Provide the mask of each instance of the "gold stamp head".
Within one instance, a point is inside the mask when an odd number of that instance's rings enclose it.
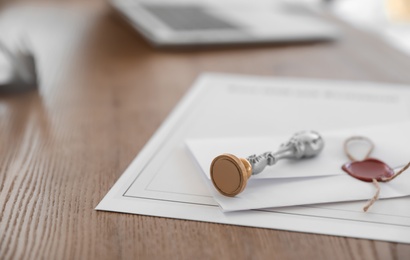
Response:
[[[246,160],[235,156],[230,154],[224,154],[217,157],[212,161],[210,170],[211,176],[212,181],[216,189],[223,195],[232,197],[238,194],[243,191],[246,186],[248,178],[252,175],[252,171],[250,163]]]

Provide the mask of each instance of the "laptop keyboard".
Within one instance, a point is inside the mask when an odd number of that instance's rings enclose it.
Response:
[[[179,6],[171,5],[167,6],[161,5],[154,5],[144,4],[143,7],[154,16],[165,24],[172,29],[176,31],[186,31],[209,30],[240,29],[239,27],[222,19],[206,12],[205,8],[198,6],[188,6],[184,5]]]

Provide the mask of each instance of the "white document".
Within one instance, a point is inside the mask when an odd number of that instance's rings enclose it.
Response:
[[[268,145],[278,144],[278,138],[267,137],[263,138],[208,139],[188,140],[187,145],[200,166],[203,174],[208,178],[208,184],[215,199],[224,211],[231,211],[274,207],[278,207],[336,202],[364,200],[372,198],[375,193],[375,188],[372,183],[360,181],[352,177],[342,170],[341,166],[348,161],[343,148],[344,141],[349,137],[359,135],[368,137],[375,142],[375,150],[370,157],[380,159],[392,167],[400,169],[410,161],[410,122],[398,124],[394,124],[368,128],[354,129],[321,134],[325,141],[325,146],[321,154],[313,158],[302,160],[294,160],[280,161],[275,165],[267,168],[260,174],[251,177],[244,191],[233,198],[221,195],[212,186],[209,171],[210,165],[213,158],[225,152],[231,153],[243,158],[252,154],[252,150],[261,153],[269,149]],[[388,198],[410,196],[410,172],[393,181],[380,184],[381,189],[380,198]]]
[[[205,177],[185,145],[187,139],[221,138],[240,138],[246,136],[288,136],[301,129],[314,129],[323,133],[337,130],[397,123],[410,119],[410,87],[397,85],[298,79],[281,79],[265,77],[238,76],[219,74],[204,74],[197,82],[156,133],[97,207],[98,210],[104,210],[240,225],[374,239],[410,243],[410,197],[380,200],[366,213],[362,212],[363,201],[343,203],[322,204],[224,213],[212,197]]]

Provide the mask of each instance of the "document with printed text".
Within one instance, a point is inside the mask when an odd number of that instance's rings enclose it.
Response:
[[[378,200],[366,214],[362,209],[367,200],[332,203],[308,204],[302,206],[274,207],[227,212],[223,211],[214,198],[212,187],[208,178],[187,146],[188,140],[227,139],[277,138],[289,136],[300,130],[313,130],[323,133],[329,133],[354,129],[370,129],[404,123],[410,119],[410,86],[390,84],[264,77],[221,74],[203,74],[145,146],[96,208],[100,210],[238,225],[351,237],[410,243],[410,195]],[[278,203],[300,191],[289,189],[276,198],[267,198]],[[277,178],[265,176],[255,181],[279,182],[288,179],[284,175]],[[388,161],[393,164],[403,157],[399,154],[379,159]],[[340,172],[335,172],[328,175],[319,173],[315,178],[341,177]],[[386,131],[386,137],[379,141],[384,148],[390,134]],[[332,196],[332,190],[328,188],[322,196]],[[374,156],[385,156],[383,152],[378,152],[376,147]],[[293,178],[301,178],[295,171]],[[400,176],[393,181],[400,183]],[[393,139],[392,145],[397,144],[397,140]],[[272,150],[277,147],[272,143]],[[336,145],[330,149],[338,149]]]

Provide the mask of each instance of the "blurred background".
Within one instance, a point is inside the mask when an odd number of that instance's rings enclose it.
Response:
[[[0,9],[0,85],[8,85],[12,82],[17,84],[35,82],[40,86],[40,91],[45,93],[53,80],[66,70],[69,70],[69,65],[81,55],[73,51],[88,38],[93,32],[97,17],[107,10],[108,5],[114,6],[115,1],[108,2],[99,0],[85,1],[76,0],[71,1],[10,1],[1,1]],[[320,15],[332,13],[338,19],[350,24],[359,29],[376,35],[404,53],[410,54],[410,0],[309,0],[273,1],[259,0],[252,2],[252,6],[293,6]],[[123,13],[116,8],[121,17],[128,20],[135,30],[136,35],[139,27],[135,25],[135,21],[126,16],[127,10],[133,10],[132,1],[121,1],[127,3]],[[290,26],[292,18],[278,26],[269,20],[265,20],[266,28],[276,28]],[[236,1],[223,1],[222,6],[227,9],[232,9],[240,4]],[[144,28],[138,31],[154,49],[156,44],[152,44],[152,40]],[[220,1],[205,0],[199,1],[186,1],[176,1],[186,4],[208,3],[213,4]],[[197,32],[196,37],[206,39],[209,35],[206,31]],[[293,15],[294,20],[306,14],[299,11],[299,15]],[[148,3],[167,3],[167,1],[160,1],[156,0]],[[155,28],[155,22],[147,25]],[[286,9],[278,9],[277,14]],[[133,16],[139,17],[139,12]],[[175,1],[168,1],[168,3],[175,3]],[[347,35],[340,35],[341,39]],[[189,13],[185,20],[190,18]],[[141,19],[143,24],[145,18]],[[109,12],[113,12],[112,7]],[[191,19],[196,17],[191,15]]]

